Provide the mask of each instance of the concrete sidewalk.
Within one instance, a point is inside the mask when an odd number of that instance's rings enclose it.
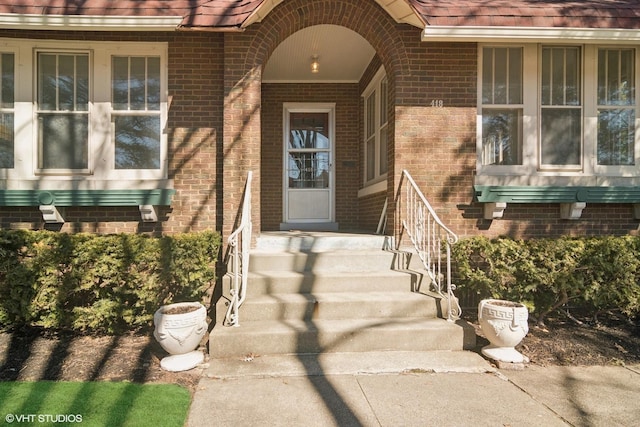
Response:
[[[574,367],[541,367],[530,365],[521,371],[497,371],[483,358],[472,352],[395,353],[339,354],[316,356],[270,356],[222,361],[214,360],[200,383],[193,400],[188,420],[188,427],[221,426],[519,426],[640,426],[640,366]]]

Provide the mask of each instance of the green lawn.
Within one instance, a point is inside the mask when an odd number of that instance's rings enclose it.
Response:
[[[167,384],[138,384],[122,382],[43,382],[0,382],[0,425],[31,426],[129,426],[134,427],[155,426],[171,426],[182,427],[185,423],[191,398],[188,390],[177,385]]]

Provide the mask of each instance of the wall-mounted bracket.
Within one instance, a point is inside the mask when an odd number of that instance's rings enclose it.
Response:
[[[507,202],[491,202],[487,203],[484,203],[483,210],[484,208],[484,219],[492,220],[502,218],[505,210],[507,206]]]
[[[560,213],[561,219],[566,219],[575,220],[580,218],[583,210],[586,206],[586,202],[576,202],[572,203],[560,203]]]
[[[40,205],[39,208],[42,214],[45,223],[63,223],[65,222],[63,217],[56,206],[52,205]]]
[[[145,222],[157,222],[158,220],[158,215],[156,207],[152,205],[139,205],[139,209],[141,216],[142,221]]]

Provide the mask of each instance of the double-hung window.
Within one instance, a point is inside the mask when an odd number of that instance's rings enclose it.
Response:
[[[635,165],[635,132],[636,109],[635,80],[635,49],[629,48],[600,48],[597,53],[598,57],[597,68],[597,165],[619,166],[630,166]]]
[[[484,47],[482,53],[482,130],[482,165],[522,165],[522,140],[523,90],[523,49],[519,47]]]
[[[159,169],[161,160],[160,103],[161,99],[160,70],[160,57],[114,56],[112,60],[112,118],[114,125],[115,169]]]
[[[538,176],[536,185],[562,185],[568,181],[578,185],[590,185],[589,177],[595,175],[617,176],[635,185],[640,185],[638,165],[638,108],[635,88],[638,77],[637,46],[615,46],[548,44],[524,44],[520,46],[506,45],[482,45],[479,50],[478,131],[477,135],[478,167],[476,183],[522,184],[523,180],[517,176]],[[554,178],[559,176],[574,177],[571,181]]]
[[[15,82],[15,55],[12,53],[0,53],[0,71],[1,75],[0,90],[0,169],[14,167],[14,121],[15,111],[14,104]]]
[[[89,52],[37,52],[37,169],[41,171],[67,171],[88,172],[89,168]]]
[[[380,69],[364,93],[364,156],[365,160],[364,165],[364,178],[365,184],[369,184],[377,182],[383,179],[386,175],[388,168],[388,81],[383,69]]]
[[[540,129],[540,169],[567,168],[580,168],[582,164],[582,120],[583,116],[581,87],[581,48],[574,46],[541,46],[541,84]]]
[[[167,138],[164,130],[167,118],[167,43],[153,43],[5,40],[4,50],[0,50],[0,176],[6,180],[5,188],[39,188],[50,183],[60,190],[89,189],[153,189],[170,187],[167,168]]]

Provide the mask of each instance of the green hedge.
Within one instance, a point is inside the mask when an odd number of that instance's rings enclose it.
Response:
[[[488,239],[483,237],[464,239],[454,245],[452,253],[455,268],[454,279],[461,292],[474,292],[481,298],[498,298],[524,302],[540,324],[544,324],[544,319],[549,313],[566,304],[579,307],[594,317],[604,310],[617,309],[631,317],[640,315],[640,238],[631,236],[618,237],[603,237],[515,240],[507,238]]]
[[[130,234],[109,235],[71,234],[42,231],[0,231],[0,326],[6,328],[29,326],[88,332],[113,333],[137,329],[151,325],[154,311],[163,304],[190,300],[201,301],[215,281],[215,263],[220,245],[220,235],[213,232],[188,233],[157,238]]]

